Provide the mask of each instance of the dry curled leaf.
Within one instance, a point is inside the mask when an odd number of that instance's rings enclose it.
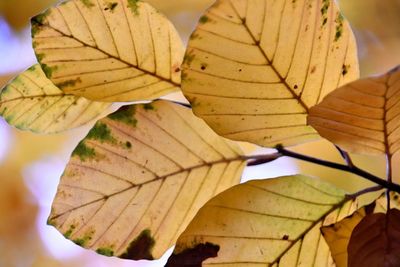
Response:
[[[347,201],[344,192],[324,182],[305,176],[298,175],[271,179],[251,181],[244,184],[238,185],[218,195],[203,206],[189,225],[179,238],[173,254],[169,260],[168,267],[211,266],[219,265],[228,266],[300,266],[330,266],[333,262],[328,247],[320,233],[320,227],[338,221],[354,212],[355,202]],[[193,250],[199,250],[207,258],[200,266],[198,261],[201,255],[194,257],[189,253]]]
[[[0,115],[4,117],[9,124],[13,125],[19,129],[32,131],[42,133],[55,133],[80,126],[90,121],[98,116],[107,109],[111,105],[107,103],[90,101],[84,98],[66,94],[56,87],[45,75],[39,65],[35,65],[30,68],[18,76],[0,92]]]
[[[342,16],[333,0],[298,0],[294,1],[276,0],[218,0],[201,18],[196,31],[192,34],[184,60],[182,78],[182,90],[191,103],[196,115],[204,119],[218,134],[231,139],[251,142],[264,146],[273,146],[282,142],[285,146],[296,144],[317,138],[318,134],[311,127],[307,126],[306,119],[309,108],[320,102],[325,95],[339,86],[358,78],[359,73],[355,40],[348,23]]]
[[[115,101],[126,101],[154,99],[173,91],[179,90],[180,84],[180,66],[183,55],[183,46],[179,36],[172,24],[161,14],[148,4],[135,0],[70,0],[62,3],[33,18],[32,25],[33,46],[37,57],[48,78],[66,93],[82,96],[90,99],[110,102]]]
[[[218,136],[203,122],[194,116],[190,109],[167,101],[157,101],[150,104],[126,106],[96,123],[85,139],[76,147],[62,177],[54,203],[49,222],[67,237],[83,247],[92,249],[104,255],[136,260],[159,258],[166,250],[172,246],[200,207],[210,198],[240,181],[241,174],[246,164],[241,152],[236,145]]]

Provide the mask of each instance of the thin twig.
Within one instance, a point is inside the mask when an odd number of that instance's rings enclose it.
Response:
[[[352,194],[348,194],[345,196],[349,199],[354,199],[362,195],[367,193],[376,192],[381,190],[384,189],[382,186],[378,185],[378,186],[369,187]]]
[[[245,156],[244,159],[247,160],[252,160],[247,163],[247,166],[255,166],[271,162],[283,156],[282,154],[278,153],[274,153],[272,154],[263,155]]]

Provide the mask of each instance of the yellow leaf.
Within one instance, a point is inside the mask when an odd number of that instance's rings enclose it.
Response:
[[[347,249],[349,242],[351,234],[354,229],[361,220],[366,216],[365,207],[363,207],[348,217],[334,224],[327,226],[321,227],[321,231],[330,249],[333,258],[337,267],[347,267],[348,259]]]
[[[355,228],[351,236],[348,248],[349,257],[348,266],[351,267],[361,267],[365,266],[372,267],[379,267],[383,266],[388,267],[395,267],[400,266],[400,260],[399,256],[400,252],[400,210],[396,209],[390,209],[386,214],[382,213],[370,214],[365,217]]]
[[[203,206],[189,225],[179,238],[173,255],[166,266],[170,267],[175,266],[183,267],[188,266],[286,266],[331,266],[332,262],[328,247],[320,233],[320,227],[340,220],[353,212],[355,208],[355,203],[347,200],[343,191],[321,181],[301,175],[271,179],[252,181],[234,187],[215,197]],[[214,251],[214,257],[207,259],[202,265],[199,261],[194,262],[187,255],[197,249],[200,254],[197,259],[201,259],[202,251],[211,256]]]
[[[11,125],[23,130],[29,130],[41,133],[54,133],[77,127],[82,125],[97,117],[108,108],[111,104],[100,102],[94,102],[81,97],[65,94],[50,81],[46,77],[39,65],[34,65],[26,71],[17,76],[12,82],[1,91],[0,96],[0,115],[4,117]]]
[[[239,183],[242,171],[246,164],[241,152],[236,145],[218,136],[199,119],[194,116],[190,109],[167,101],[156,101],[151,104],[127,106],[99,121],[75,150],[61,180],[49,222],[58,228],[64,235],[78,244],[109,256],[113,255],[136,260],[157,258],[170,248],[201,206],[211,197],[235,184]]]
[[[387,203],[386,194],[382,194],[380,197],[370,204],[359,209],[353,214],[338,222],[328,226],[321,227],[321,231],[327,243],[330,248],[332,255],[337,267],[348,267],[348,248],[351,236],[354,230],[357,226],[365,217],[370,215],[374,213],[386,213],[387,209],[386,207]],[[399,208],[398,194],[391,192],[391,206],[394,207]]]
[[[391,157],[400,150],[400,141],[399,137],[400,131],[400,116],[398,111],[400,107],[400,68],[398,67],[393,70],[381,76],[358,80],[340,88],[327,95],[321,103],[311,109],[308,119],[309,124],[317,130],[321,136],[338,145],[349,152],[371,154],[387,154]]]
[[[342,16],[333,0],[310,1],[306,0],[285,1],[259,0],[250,1],[240,0],[219,0],[200,20],[196,31],[192,34],[184,60],[182,79],[182,90],[192,104],[195,114],[202,118],[219,134],[230,139],[252,142],[264,146],[273,146],[280,143],[286,146],[296,144],[317,138],[318,134],[311,127],[307,126],[306,119],[309,108],[320,102],[325,95],[339,86],[358,78],[359,73],[355,40],[348,23]]]
[[[136,0],[123,0],[119,1],[109,0],[69,0],[32,19],[32,29],[33,43],[36,55],[47,77],[65,92],[95,100],[108,101],[128,101],[153,99],[179,89],[180,83],[180,67],[183,55],[183,46],[179,36],[171,23],[162,15],[147,3],[143,3]]]

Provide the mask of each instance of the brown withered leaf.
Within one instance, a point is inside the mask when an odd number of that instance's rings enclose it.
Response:
[[[382,213],[371,214],[364,217],[360,223],[355,228],[350,239],[348,250],[349,257],[348,262],[348,267],[382,267],[396,267],[400,266],[400,210],[396,209],[391,209],[386,214]]]

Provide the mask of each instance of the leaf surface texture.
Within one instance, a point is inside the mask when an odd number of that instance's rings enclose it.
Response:
[[[65,92],[85,97],[91,99],[111,102],[155,99],[155,98],[180,89],[180,67],[184,51],[180,38],[172,24],[161,14],[148,4],[135,0],[69,0],[49,9],[44,13],[32,19],[32,30],[33,42],[36,55],[47,76]]]
[[[203,207],[179,238],[174,253],[171,258],[169,267],[181,266],[179,267],[192,266],[190,260],[182,261],[178,265],[174,259],[200,245],[219,246],[218,255],[208,259],[200,266],[280,266],[284,267],[295,266],[331,266],[333,262],[327,245],[320,233],[320,227],[340,220],[354,212],[356,206],[354,202],[346,201],[344,192],[318,180],[304,176],[298,175],[271,179],[250,181],[244,184],[238,185],[222,193],[211,200]]]
[[[157,101],[150,104],[126,106],[98,122],[83,141],[78,145],[61,179],[50,218],[50,223],[66,236],[83,247],[92,249],[102,254],[111,255],[137,260],[158,258],[170,248],[201,206],[213,196],[239,182],[245,163],[239,148],[234,144],[218,136],[203,122],[194,116],[190,109],[177,104],[165,101]]]
[[[200,20],[196,31],[192,34],[184,60],[182,79],[182,90],[192,104],[195,114],[205,120],[218,134],[234,140],[248,141],[263,146],[274,146],[281,143],[286,146],[300,143],[319,137],[311,127],[307,126],[306,119],[309,108],[320,102],[325,95],[339,86],[358,78],[358,64],[355,40],[348,23],[341,15],[334,1],[326,0],[274,0],[219,0],[208,10]]]
[[[0,92],[0,115],[4,117],[8,123],[22,130],[29,130],[40,133],[55,133],[74,128],[82,125],[94,119],[107,109],[111,105],[108,103],[91,101],[82,97],[66,94],[56,87],[45,75],[39,65],[35,65],[30,68],[18,76]]]

